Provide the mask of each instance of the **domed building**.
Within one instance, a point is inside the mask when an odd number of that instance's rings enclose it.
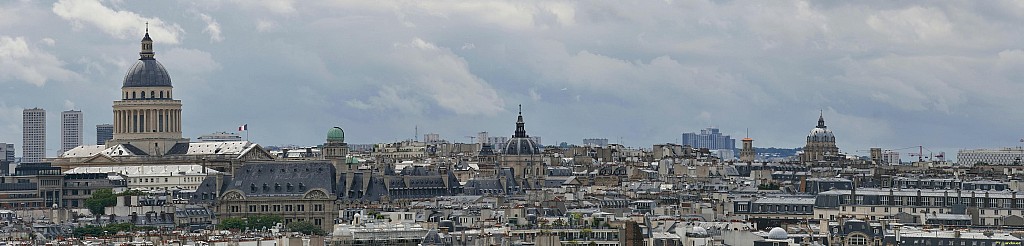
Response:
[[[79,167],[124,166],[129,165],[149,166],[168,165],[188,165],[230,172],[242,165],[246,161],[274,159],[271,155],[257,144],[243,140],[231,141],[201,142],[192,143],[188,138],[182,138],[182,102],[175,99],[171,77],[165,67],[155,59],[154,42],[147,30],[141,41],[141,48],[138,61],[129,68],[122,81],[120,99],[113,102],[113,138],[101,145],[83,145],[67,151],[52,160],[53,165],[60,166],[64,171]]]
[[[108,141],[107,147],[119,144],[130,144],[149,155],[156,156],[165,155],[177,143],[188,143],[188,139],[182,138],[181,123],[181,101],[173,99],[173,88],[169,74],[162,64],[157,61],[153,49],[153,41],[147,32],[141,42],[140,58],[128,71],[123,80],[121,91],[122,98],[113,104],[114,124],[113,139]]]
[[[801,245],[797,243],[796,244],[795,240],[789,238],[788,232],[784,229],[779,227],[773,227],[767,234],[764,239],[755,241],[753,243],[754,246],[780,246]]]
[[[337,167],[338,162],[347,162],[346,156],[348,155],[348,147],[346,142],[345,144],[345,134],[342,128],[336,126],[328,130],[326,141],[323,147],[323,157],[328,160],[331,160],[336,162],[335,166]]]
[[[817,126],[811,130],[806,139],[806,144],[800,157],[800,161],[804,163],[831,160],[836,160],[836,158],[839,154],[839,150],[835,142],[835,138],[832,131],[827,129],[822,113],[819,117]]]
[[[511,190],[540,189],[544,182],[546,169],[542,154],[540,150],[540,146],[527,135],[520,105],[520,110],[516,124],[516,129],[512,137],[507,143],[500,156],[500,167],[504,169],[510,169],[517,184],[510,186]]]

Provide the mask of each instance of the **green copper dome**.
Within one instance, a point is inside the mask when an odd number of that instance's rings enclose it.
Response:
[[[330,142],[344,142],[345,135],[343,130],[339,127],[333,127],[328,131],[327,136],[327,141]]]

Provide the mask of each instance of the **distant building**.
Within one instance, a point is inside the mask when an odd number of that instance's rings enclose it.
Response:
[[[499,136],[497,137],[487,137],[485,144],[491,145],[496,150],[503,150],[509,139],[508,137],[503,137]]]
[[[756,152],[752,145],[753,139],[748,137],[749,138],[746,138],[742,139],[742,148],[740,151],[740,161],[745,162],[750,162],[754,161],[756,156]]]
[[[526,133],[524,121],[521,110],[516,123],[516,129],[514,134],[510,140],[505,144],[499,159],[500,168],[510,168],[512,173],[517,181],[522,183],[511,185],[512,190],[539,189],[545,181],[545,173],[546,167],[538,143]]]
[[[181,112],[182,102],[174,98],[172,82],[167,70],[154,58],[153,41],[148,32],[142,37],[138,61],[128,71],[124,77],[120,93],[121,97],[113,103],[113,138],[101,145],[84,145],[65,152],[56,158],[52,159],[52,163],[65,171],[80,167],[192,165],[197,165],[229,173],[241,166],[245,161],[270,160],[274,157],[257,144],[246,141],[193,142],[182,137]],[[30,112],[26,109],[26,119]],[[130,187],[136,183],[128,182]]]
[[[207,134],[198,137],[199,142],[218,142],[239,141],[243,141],[240,135],[236,133],[222,132],[217,132],[213,133]]]
[[[114,128],[112,124],[101,124],[96,126],[96,145],[105,145],[107,141],[113,138],[113,132]]]
[[[15,160],[15,153],[14,144],[10,143],[0,143],[0,155],[0,161],[14,162]]]
[[[490,143],[488,141],[489,133],[485,131],[486,132],[481,132],[477,133],[476,141],[481,144],[486,144]]]
[[[803,150],[804,152],[800,158],[801,162],[811,162],[831,160],[836,160],[839,155],[839,150],[836,144],[835,138],[832,131],[828,129],[823,118],[820,114],[817,126],[811,130],[806,139],[806,144]]]
[[[735,140],[728,135],[723,135],[718,128],[709,127],[701,130],[699,134],[691,132],[682,134],[682,145],[689,145],[696,148],[706,148],[710,150],[727,149],[731,150],[735,149]]]
[[[67,111],[63,111],[61,115],[61,154],[83,144],[83,116],[82,111],[74,110],[69,110]]]
[[[36,108],[26,109],[23,112],[23,141],[22,162],[30,163],[42,161],[45,157],[46,139],[46,113],[44,109]]]
[[[592,138],[588,139],[583,139],[583,145],[586,146],[602,147],[608,145],[609,141],[607,138]]]
[[[4,143],[0,143],[0,175],[5,175],[10,173],[10,166],[15,160],[15,153],[14,144]]]
[[[424,134],[423,139],[424,142],[429,143],[437,143],[441,141],[440,136],[439,134],[435,133],[426,133],[428,134]]]
[[[972,165],[982,163],[992,165],[1019,165],[1024,157],[1024,148],[1020,147],[1014,148],[988,149],[981,149],[959,150],[957,155],[958,163],[966,165]]]

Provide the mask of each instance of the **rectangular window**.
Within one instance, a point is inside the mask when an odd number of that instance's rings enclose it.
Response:
[[[281,205],[273,205],[273,211],[276,212],[280,212],[281,210]]]
[[[248,213],[249,212],[257,212],[257,206],[255,205],[249,205]]]
[[[296,205],[296,211],[305,211],[304,209],[304,205]]]
[[[264,212],[270,211],[269,209],[269,205],[260,205],[261,211]]]

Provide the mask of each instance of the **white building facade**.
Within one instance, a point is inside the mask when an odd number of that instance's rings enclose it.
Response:
[[[45,158],[46,138],[46,113],[44,109],[36,108],[26,109],[23,112],[23,129],[22,162],[37,162],[41,161]]]
[[[61,153],[68,151],[83,144],[83,116],[82,111],[74,110],[69,110],[67,111],[63,111],[61,115]]]

